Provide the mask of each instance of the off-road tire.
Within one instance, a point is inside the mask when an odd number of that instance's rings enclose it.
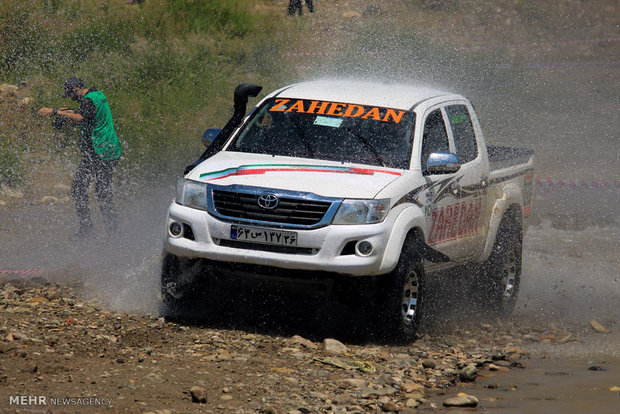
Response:
[[[382,336],[391,341],[404,342],[410,342],[414,340],[422,319],[427,295],[423,262],[413,243],[409,242],[403,248],[397,266],[385,279],[380,285],[379,293],[381,296],[377,302],[379,306],[377,322],[377,327]]]
[[[167,253],[163,256],[161,271],[161,296],[163,305],[162,312],[167,316],[185,316],[185,313],[192,308],[203,293],[199,280],[200,273],[204,271],[199,259],[192,259],[182,258],[172,254]]]
[[[516,302],[521,280],[522,260],[522,235],[521,228],[511,216],[507,216],[501,222],[493,249],[486,263],[482,264],[480,284],[478,283],[482,296],[480,301],[484,308],[493,316],[504,318],[509,317],[513,312]]]

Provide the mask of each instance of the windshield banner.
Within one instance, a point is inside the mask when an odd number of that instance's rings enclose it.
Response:
[[[406,111],[387,108],[372,107],[355,104],[338,103],[325,101],[316,101],[296,100],[281,98],[276,98],[274,106],[268,110],[271,112],[291,112],[331,116],[354,118],[371,119],[376,121],[400,123],[403,115]]]

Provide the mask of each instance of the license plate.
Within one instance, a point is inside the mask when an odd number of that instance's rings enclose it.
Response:
[[[297,246],[297,233],[293,232],[276,230],[236,225],[231,226],[230,236],[232,240],[239,240],[274,245],[293,246]]]

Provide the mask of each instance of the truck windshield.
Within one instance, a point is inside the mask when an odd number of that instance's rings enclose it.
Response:
[[[396,109],[321,101],[276,98],[267,101],[252,115],[247,125],[226,150],[233,151],[317,159],[382,166],[391,168],[408,169],[412,148],[415,113]]]

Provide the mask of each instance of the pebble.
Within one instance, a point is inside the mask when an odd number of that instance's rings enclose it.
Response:
[[[207,401],[206,389],[200,386],[194,386],[189,389],[192,401],[192,402],[201,403],[206,403]]]
[[[590,323],[591,326],[596,332],[601,333],[610,333],[610,330],[595,320],[591,320]]]
[[[382,408],[384,412],[394,412],[396,413],[400,411],[400,407],[395,403],[391,401],[389,401],[385,403]]]
[[[419,406],[419,402],[416,400],[418,399],[410,398],[406,400],[405,405],[407,407],[412,408],[416,408]]]
[[[434,361],[429,359],[426,359],[422,361],[422,366],[425,368],[430,369],[434,369],[436,365]]]

